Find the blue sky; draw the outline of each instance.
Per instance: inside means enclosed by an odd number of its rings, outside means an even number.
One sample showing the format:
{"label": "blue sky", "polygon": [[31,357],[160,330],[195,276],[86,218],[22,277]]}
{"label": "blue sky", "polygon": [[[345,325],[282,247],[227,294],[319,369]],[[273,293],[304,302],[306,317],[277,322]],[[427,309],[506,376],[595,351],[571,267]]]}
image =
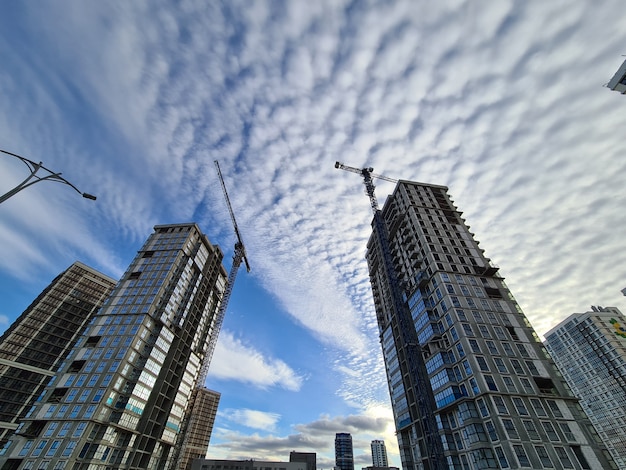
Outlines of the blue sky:
{"label": "blue sky", "polygon": [[[393,464],[399,465],[364,255],[372,215],[359,176],[334,169],[335,160],[391,177],[446,185],[488,255],[497,265],[539,335],[572,313],[586,311],[591,304],[626,308],[619,290],[626,286],[625,141],[626,98],[604,87],[624,59],[626,27],[622,2],[552,1],[548,2],[466,1],[246,1],[112,2],[46,0],[37,2],[5,2],[0,9],[0,147],[60,171],[81,190],[98,195],[97,202],[82,199],[67,186],[40,183],[0,205],[0,328],[5,328],[57,274],[77,259],[117,279],[156,224],[195,221],[225,252],[228,269],[235,239],[212,160],[219,159],[253,271],[240,271],[207,384],[223,394],[208,456],[218,458],[288,459],[289,450],[318,451],[318,468],[332,468],[334,433],[353,433],[357,468],[370,464],[369,441],[384,438]],[[5,192],[26,176],[24,164],[0,155],[0,192]],[[394,186],[381,180],[376,190],[381,204]]]}

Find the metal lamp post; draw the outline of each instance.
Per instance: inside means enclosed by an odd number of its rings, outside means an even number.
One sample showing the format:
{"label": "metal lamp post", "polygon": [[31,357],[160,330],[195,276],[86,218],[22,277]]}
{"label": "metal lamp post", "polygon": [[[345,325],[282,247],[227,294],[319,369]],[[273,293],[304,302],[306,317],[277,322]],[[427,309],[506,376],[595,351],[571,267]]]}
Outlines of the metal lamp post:
{"label": "metal lamp post", "polygon": [[[47,180],[50,181],[62,183],[68,185],[85,198],[92,200],[96,200],[96,196],[88,193],[82,192],[75,186],[64,178],[62,177],[60,172],[56,173],[43,166],[42,162],[37,163],[13,153],[0,149],[0,152],[10,155],[22,161],[30,170],[30,175],[17,186],[0,197],[0,203],[5,201],[20,191],[38,182]],[[43,176],[36,175],[40,169],[48,173]]]}

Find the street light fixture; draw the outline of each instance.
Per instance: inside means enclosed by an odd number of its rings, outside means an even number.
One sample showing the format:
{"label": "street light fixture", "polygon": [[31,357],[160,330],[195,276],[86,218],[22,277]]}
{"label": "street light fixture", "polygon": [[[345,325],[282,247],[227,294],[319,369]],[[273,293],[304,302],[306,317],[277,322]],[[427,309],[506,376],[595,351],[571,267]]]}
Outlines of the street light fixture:
{"label": "street light fixture", "polygon": [[[46,180],[65,184],[71,187],[85,198],[92,200],[96,200],[96,196],[88,193],[81,192],[78,188],[61,176],[60,172],[56,173],[43,166],[42,162],[37,163],[13,153],[0,149],[1,152],[19,159],[28,167],[31,173],[27,178],[14,188],[0,197],[0,203],[5,201],[20,191],[38,182]],[[38,170],[42,170],[48,173],[44,176],[37,175]]]}

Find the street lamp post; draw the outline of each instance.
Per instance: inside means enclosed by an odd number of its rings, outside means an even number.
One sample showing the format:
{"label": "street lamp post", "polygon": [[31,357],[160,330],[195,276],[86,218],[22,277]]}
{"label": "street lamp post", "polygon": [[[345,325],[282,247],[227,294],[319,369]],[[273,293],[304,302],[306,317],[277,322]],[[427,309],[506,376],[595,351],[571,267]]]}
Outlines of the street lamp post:
{"label": "street lamp post", "polygon": [[[82,192],[75,186],[64,178],[62,177],[60,172],[56,173],[43,166],[42,162],[37,163],[13,153],[0,149],[1,152],[19,159],[29,168],[30,174],[27,178],[14,188],[0,197],[0,204],[22,190],[38,182],[46,180],[65,184],[71,187],[85,198],[92,200],[96,200],[96,196],[88,193]],[[40,169],[48,173],[44,176],[40,176],[36,174]]]}

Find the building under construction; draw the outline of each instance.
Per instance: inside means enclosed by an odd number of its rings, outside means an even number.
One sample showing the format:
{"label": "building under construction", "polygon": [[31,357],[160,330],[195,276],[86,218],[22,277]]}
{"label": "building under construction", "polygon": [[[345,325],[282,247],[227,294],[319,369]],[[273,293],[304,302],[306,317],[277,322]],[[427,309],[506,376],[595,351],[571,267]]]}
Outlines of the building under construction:
{"label": "building under construction", "polygon": [[617,468],[600,442],[591,424],[567,386],[499,274],[499,270],[485,255],[443,186],[400,180],[380,211],[375,197],[372,168],[356,169],[337,163],[336,167],[362,174],[374,213],[373,230],[367,246],[367,259],[403,470],[426,470],[493,468]]}

